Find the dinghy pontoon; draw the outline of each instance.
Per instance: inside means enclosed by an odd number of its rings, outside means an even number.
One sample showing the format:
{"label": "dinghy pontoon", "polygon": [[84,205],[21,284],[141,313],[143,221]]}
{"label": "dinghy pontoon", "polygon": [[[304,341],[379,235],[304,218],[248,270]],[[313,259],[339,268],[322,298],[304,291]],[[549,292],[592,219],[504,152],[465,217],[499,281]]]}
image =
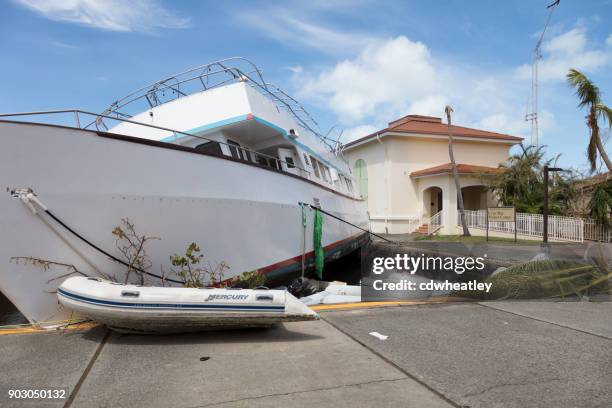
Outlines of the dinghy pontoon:
{"label": "dinghy pontoon", "polygon": [[113,330],[128,332],[183,332],[231,328],[264,327],[283,322],[311,320],[318,320],[318,315],[285,290],[258,289],[150,287],[122,284],[96,278],[80,277],[72,277],[64,281],[58,289],[57,295],[62,305],[95,321],[103,323]]}

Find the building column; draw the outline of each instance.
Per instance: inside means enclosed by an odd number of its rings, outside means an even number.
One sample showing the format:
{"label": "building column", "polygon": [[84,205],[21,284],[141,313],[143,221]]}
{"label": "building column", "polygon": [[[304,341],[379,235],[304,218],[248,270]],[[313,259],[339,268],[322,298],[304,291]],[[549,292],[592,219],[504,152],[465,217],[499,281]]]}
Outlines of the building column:
{"label": "building column", "polygon": [[455,235],[457,232],[458,215],[457,206],[457,195],[455,186],[451,175],[446,181],[445,187],[443,190],[443,227],[441,231],[442,234]]}

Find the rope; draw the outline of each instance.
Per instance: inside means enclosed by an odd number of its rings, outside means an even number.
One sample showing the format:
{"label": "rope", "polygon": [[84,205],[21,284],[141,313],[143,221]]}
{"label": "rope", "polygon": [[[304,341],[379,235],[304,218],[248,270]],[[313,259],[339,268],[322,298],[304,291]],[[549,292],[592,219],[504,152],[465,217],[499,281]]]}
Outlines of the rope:
{"label": "rope", "polygon": [[25,328],[29,327],[36,328],[45,325],[64,325],[63,327],[82,323],[91,322],[91,319],[83,319],[79,320],[71,319],[63,319],[65,320],[46,321],[42,321],[34,323],[27,323],[4,325],[0,325],[0,331],[2,330],[18,328]]}
{"label": "rope", "polygon": [[335,215],[328,212],[320,208],[307,203],[299,203],[302,205],[310,207],[311,209],[315,209],[326,215],[327,215],[335,219],[345,223],[365,232],[371,235],[381,239],[387,242],[399,245],[399,243],[395,241],[390,240],[382,236],[372,232],[368,230],[358,226]]}
{"label": "rope", "polygon": [[99,252],[105,255],[111,259],[127,267],[149,276],[157,278],[164,281],[180,284],[184,284],[184,282],[164,277],[144,270],[131,265],[107,252],[95,244],[91,242],[67,225],[60,219],[53,214],[50,210],[46,209],[45,212],[54,220],[78,238]]}

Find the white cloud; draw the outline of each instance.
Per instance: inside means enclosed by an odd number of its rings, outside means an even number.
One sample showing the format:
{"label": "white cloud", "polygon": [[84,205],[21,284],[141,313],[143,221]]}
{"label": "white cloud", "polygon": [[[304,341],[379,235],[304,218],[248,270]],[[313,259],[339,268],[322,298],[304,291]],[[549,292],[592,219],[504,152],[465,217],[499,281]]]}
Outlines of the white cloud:
{"label": "white cloud", "polygon": [[[570,68],[574,68],[583,71],[590,71],[598,69],[611,63],[612,61],[612,54],[609,50],[592,48],[588,45],[586,29],[583,25],[580,25],[568,31],[558,35],[543,43],[542,48],[542,58],[539,63],[539,79],[543,81],[564,81],[567,73]],[[516,69],[516,76],[521,79],[526,79],[531,77],[531,65],[525,64]]]}
{"label": "white cloud", "polygon": [[[367,33],[357,32],[340,32],[321,25],[306,21],[304,17],[311,12],[307,9],[293,8],[292,11],[281,9],[276,6],[256,10],[250,9],[237,12],[233,15],[242,23],[245,23],[255,28],[258,33],[289,46],[294,47],[308,47],[327,54],[344,55],[356,52],[375,41],[376,37]],[[310,4],[309,6],[315,8],[327,7],[319,4]],[[303,8],[306,4],[300,4]]]}
{"label": "white cloud", "polygon": [[51,20],[79,24],[105,30],[128,32],[149,32],[157,28],[187,28],[190,24],[190,18],[180,16],[165,8],[156,0],[65,0],[61,1],[49,0],[13,0],[18,4]]}
{"label": "white cloud", "polygon": [[612,46],[612,34],[611,34],[607,37],[606,42],[606,43],[608,46]]}
{"label": "white cloud", "polygon": [[306,78],[299,93],[308,99],[314,99],[328,104],[338,115],[343,123],[350,123],[375,114],[381,110],[387,110],[390,115],[408,107],[413,97],[425,97],[437,88],[434,68],[430,60],[429,52],[424,44],[400,36],[368,46],[353,60],[348,59],[340,62],[332,68],[325,69],[313,78]]}
{"label": "white cloud", "polygon": [[285,68],[293,74],[301,74],[303,71],[303,67],[299,65],[295,66],[286,66]]}
{"label": "white cloud", "polygon": [[342,134],[341,141],[346,144],[347,143],[360,138],[371,134],[375,132],[381,128],[371,125],[360,125],[351,128],[345,129]]}
{"label": "white cloud", "polygon": [[430,95],[412,102],[405,113],[410,114],[414,114],[440,117],[444,114],[444,110],[445,106],[449,104],[448,97],[441,95]]}
{"label": "white cloud", "polygon": [[[292,77],[299,98],[333,112],[348,129],[342,139],[346,142],[387,126],[388,122],[408,114],[417,114],[444,117],[444,108],[448,103],[455,109],[453,120],[455,124],[522,136],[529,142],[530,123],[525,121],[526,103],[530,90],[531,67],[527,65],[486,71],[474,64],[461,64],[439,58],[430,51],[426,45],[403,36],[376,40],[362,48],[354,57],[342,59],[333,65],[311,69],[304,67]],[[595,48],[588,39],[586,29],[579,25],[569,30],[560,31],[543,44],[543,59],[540,63],[540,77],[543,83],[540,87],[540,105],[539,120],[540,138],[555,128],[556,121],[551,109],[547,110],[547,103],[568,92],[564,79],[569,68],[574,67],[589,72],[609,65],[612,61],[612,50],[606,47]]]}
{"label": "white cloud", "polygon": [[49,40],[49,44],[54,47],[66,50],[72,50],[80,48],[76,45],[57,40]]}

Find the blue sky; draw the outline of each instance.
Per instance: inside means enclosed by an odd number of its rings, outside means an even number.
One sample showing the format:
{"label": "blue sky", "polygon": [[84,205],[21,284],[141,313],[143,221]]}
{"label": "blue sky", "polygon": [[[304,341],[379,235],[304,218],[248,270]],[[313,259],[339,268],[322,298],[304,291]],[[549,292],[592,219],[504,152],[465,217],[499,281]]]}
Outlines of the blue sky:
{"label": "blue sky", "polygon": [[[313,113],[324,133],[332,126],[343,130],[344,142],[386,126],[387,122],[409,113],[442,116],[445,104],[453,105],[457,124],[529,137],[529,125],[523,120],[530,91],[531,52],[546,20],[548,0],[488,1],[370,1],[362,0],[260,1],[219,1],[105,0],[7,0],[0,5],[1,92],[0,111],[5,112],[78,107],[99,112],[116,99],[141,86],[196,65],[230,56],[246,56],[261,67],[267,79],[294,95]],[[540,64],[540,138],[550,156],[562,153],[560,165],[584,168],[588,133],[572,92],[565,84],[564,75],[571,66],[584,71],[600,86],[606,102],[612,106],[612,0],[562,1],[553,16],[542,48],[543,58]]]}

